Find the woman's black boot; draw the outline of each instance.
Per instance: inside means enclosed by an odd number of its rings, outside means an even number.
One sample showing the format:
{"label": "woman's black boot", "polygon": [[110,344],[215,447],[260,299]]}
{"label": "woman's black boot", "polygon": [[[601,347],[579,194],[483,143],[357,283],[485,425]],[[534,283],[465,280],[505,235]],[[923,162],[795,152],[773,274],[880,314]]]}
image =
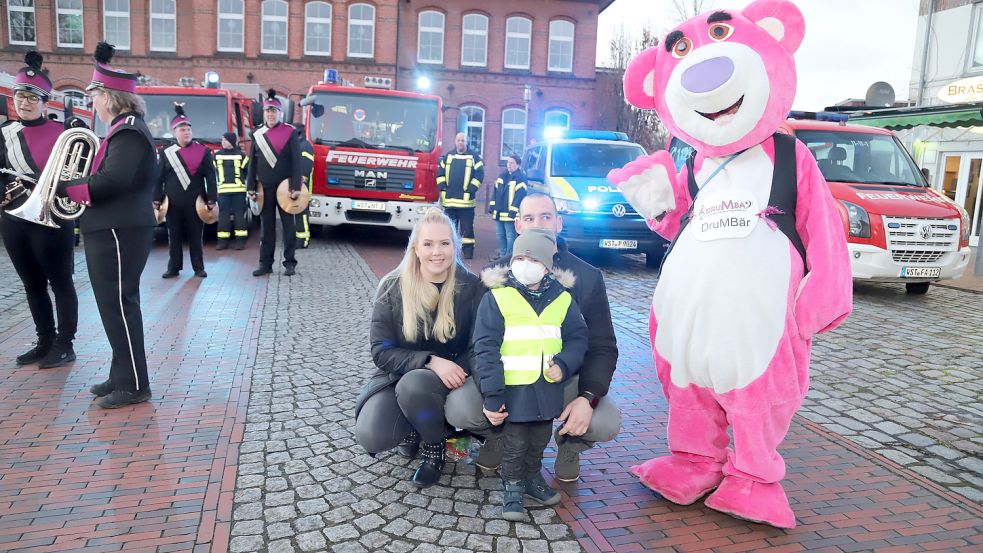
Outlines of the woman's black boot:
{"label": "woman's black boot", "polygon": [[398,453],[402,456],[411,459],[415,458],[420,448],[420,436],[414,428],[410,432],[396,448]]}
{"label": "woman's black boot", "polygon": [[422,443],[420,451],[422,462],[414,474],[411,480],[415,485],[422,488],[431,486],[437,483],[440,479],[445,462],[444,454],[445,450],[445,443],[443,439],[439,442],[431,443]]}

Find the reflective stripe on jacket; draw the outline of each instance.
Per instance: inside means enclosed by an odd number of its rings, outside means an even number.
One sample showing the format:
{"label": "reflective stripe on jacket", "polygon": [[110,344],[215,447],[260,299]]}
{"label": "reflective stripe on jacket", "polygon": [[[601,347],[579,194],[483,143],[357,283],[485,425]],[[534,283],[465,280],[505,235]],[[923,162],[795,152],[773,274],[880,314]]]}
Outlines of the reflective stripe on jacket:
{"label": "reflective stripe on jacket", "polygon": [[484,178],[484,165],[479,155],[469,150],[462,154],[458,154],[455,149],[440,159],[436,182],[441,192],[441,205],[445,207],[462,208],[472,208],[476,206],[476,194]]}
{"label": "reflective stripe on jacket", "polygon": [[217,174],[219,194],[230,193],[242,193],[246,192],[246,169],[249,159],[242,151],[224,150],[217,151],[214,157]]}
{"label": "reflective stripe on jacket", "polygon": [[527,193],[527,186],[525,174],[521,170],[517,170],[513,175],[506,170],[496,180],[493,194],[489,206],[492,210],[494,221],[512,222],[518,217],[519,206]]}
{"label": "reflective stripe on jacket", "polygon": [[542,374],[547,382],[553,382],[544,374],[553,356],[561,352],[563,346],[561,328],[572,300],[570,293],[564,290],[539,316],[519,291],[511,287],[502,287],[491,290],[504,318],[505,331],[501,347],[501,353],[506,387],[534,384]]}

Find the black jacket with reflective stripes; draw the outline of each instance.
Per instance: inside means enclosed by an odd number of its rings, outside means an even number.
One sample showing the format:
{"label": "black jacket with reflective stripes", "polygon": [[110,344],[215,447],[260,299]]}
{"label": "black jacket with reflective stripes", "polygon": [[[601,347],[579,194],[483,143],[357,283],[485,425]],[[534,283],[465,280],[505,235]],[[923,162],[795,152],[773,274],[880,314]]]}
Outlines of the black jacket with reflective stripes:
{"label": "black jacket with reflective stripes", "polygon": [[460,154],[455,150],[445,154],[440,160],[436,181],[441,192],[440,198],[442,206],[454,208],[472,208],[476,206],[476,195],[484,177],[484,165],[480,156],[470,150]]}

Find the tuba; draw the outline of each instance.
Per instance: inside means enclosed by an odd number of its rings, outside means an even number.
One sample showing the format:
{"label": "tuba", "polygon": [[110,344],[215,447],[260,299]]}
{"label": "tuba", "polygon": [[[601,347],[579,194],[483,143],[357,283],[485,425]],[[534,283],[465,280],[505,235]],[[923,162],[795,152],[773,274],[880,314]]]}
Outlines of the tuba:
{"label": "tuba", "polygon": [[59,182],[82,178],[89,176],[100,141],[93,131],[85,128],[71,128],[61,134],[54,145],[48,162],[26,202],[18,208],[8,212],[8,214],[38,224],[53,228],[61,227],[53,221],[52,215],[65,220],[73,220],[79,218],[85,210],[85,206],[65,198],[57,197],[56,193]]}

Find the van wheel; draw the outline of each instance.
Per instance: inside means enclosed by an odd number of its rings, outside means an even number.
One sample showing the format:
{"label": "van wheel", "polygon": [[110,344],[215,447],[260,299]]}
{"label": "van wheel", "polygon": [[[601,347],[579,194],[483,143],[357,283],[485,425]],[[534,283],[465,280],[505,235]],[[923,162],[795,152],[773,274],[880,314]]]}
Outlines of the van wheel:
{"label": "van wheel", "polygon": [[912,295],[921,295],[926,294],[930,286],[930,282],[921,282],[917,283],[906,283],[906,293]]}

